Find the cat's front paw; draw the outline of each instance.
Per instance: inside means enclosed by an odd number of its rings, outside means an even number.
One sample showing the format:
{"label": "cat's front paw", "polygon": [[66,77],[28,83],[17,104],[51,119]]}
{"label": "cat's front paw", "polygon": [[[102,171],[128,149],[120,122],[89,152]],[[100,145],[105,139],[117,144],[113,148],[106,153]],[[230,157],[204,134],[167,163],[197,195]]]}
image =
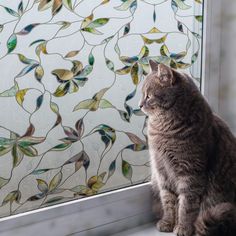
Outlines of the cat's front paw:
{"label": "cat's front paw", "polygon": [[193,227],[189,226],[178,225],[176,226],[175,226],[174,230],[174,234],[178,236],[192,236],[194,231]]}
{"label": "cat's front paw", "polygon": [[174,226],[175,225],[171,222],[167,220],[162,219],[158,221],[156,225],[157,229],[161,232],[173,232]]}

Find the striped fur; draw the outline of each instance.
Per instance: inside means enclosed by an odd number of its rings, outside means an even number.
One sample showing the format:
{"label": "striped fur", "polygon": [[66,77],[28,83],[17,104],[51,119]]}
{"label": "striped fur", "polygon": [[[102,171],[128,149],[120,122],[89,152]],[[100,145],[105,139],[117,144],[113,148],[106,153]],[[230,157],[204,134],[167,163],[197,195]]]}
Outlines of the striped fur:
{"label": "striped fur", "polygon": [[[188,75],[180,73],[162,64],[158,64],[154,62],[150,62],[152,70],[144,82],[142,90],[143,96],[140,105],[144,113],[148,114],[148,138],[150,153],[152,173],[152,183],[154,191],[158,191],[161,199],[163,211],[163,218],[157,223],[157,227],[160,231],[167,232],[174,232],[179,236],[191,236],[195,233],[200,236],[206,236],[217,235],[216,230],[222,231],[222,224],[232,228],[231,223],[236,221],[235,217],[236,169],[236,140],[226,124],[219,117],[214,114],[194,83]],[[228,204],[224,211],[221,207]],[[196,222],[196,230],[193,224]],[[214,231],[214,235],[208,232]]]}

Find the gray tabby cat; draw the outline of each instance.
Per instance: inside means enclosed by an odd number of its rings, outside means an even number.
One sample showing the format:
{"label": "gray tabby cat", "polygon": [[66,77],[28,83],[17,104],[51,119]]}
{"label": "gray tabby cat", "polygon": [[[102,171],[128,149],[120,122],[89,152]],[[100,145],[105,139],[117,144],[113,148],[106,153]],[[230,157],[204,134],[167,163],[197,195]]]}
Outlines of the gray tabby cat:
{"label": "gray tabby cat", "polygon": [[140,103],[140,107],[144,113],[148,115],[148,136],[151,161],[152,177],[152,184],[154,191],[159,192],[163,210],[163,218],[157,222],[157,228],[163,232],[173,232],[179,236],[189,236],[194,234],[198,236],[236,236],[236,140],[225,123],[219,117],[214,114],[194,83],[188,75],[181,73],[162,64],[150,61],[152,71],[145,80],[142,89],[143,97]]}

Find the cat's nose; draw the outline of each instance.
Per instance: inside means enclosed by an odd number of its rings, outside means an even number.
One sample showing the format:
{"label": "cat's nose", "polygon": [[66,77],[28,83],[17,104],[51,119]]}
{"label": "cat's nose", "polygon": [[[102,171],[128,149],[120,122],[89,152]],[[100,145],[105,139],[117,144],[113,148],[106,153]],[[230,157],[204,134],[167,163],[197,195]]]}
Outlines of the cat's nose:
{"label": "cat's nose", "polygon": [[139,103],[140,110],[143,106],[143,103],[142,99]]}

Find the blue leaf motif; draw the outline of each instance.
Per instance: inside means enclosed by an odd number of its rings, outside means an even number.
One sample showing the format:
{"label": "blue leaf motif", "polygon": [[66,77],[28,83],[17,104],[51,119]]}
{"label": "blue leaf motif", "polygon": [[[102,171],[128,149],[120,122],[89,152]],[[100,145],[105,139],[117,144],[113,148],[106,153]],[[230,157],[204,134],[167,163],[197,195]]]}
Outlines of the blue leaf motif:
{"label": "blue leaf motif", "polygon": [[34,65],[30,65],[24,68],[16,77],[21,77],[25,75],[31,71],[39,65],[40,64],[32,64]]}
{"label": "blue leaf motif", "polygon": [[36,24],[31,24],[22,29],[21,31],[16,34],[20,35],[26,35],[30,33],[35,27],[39,25],[39,23],[34,23]]}

